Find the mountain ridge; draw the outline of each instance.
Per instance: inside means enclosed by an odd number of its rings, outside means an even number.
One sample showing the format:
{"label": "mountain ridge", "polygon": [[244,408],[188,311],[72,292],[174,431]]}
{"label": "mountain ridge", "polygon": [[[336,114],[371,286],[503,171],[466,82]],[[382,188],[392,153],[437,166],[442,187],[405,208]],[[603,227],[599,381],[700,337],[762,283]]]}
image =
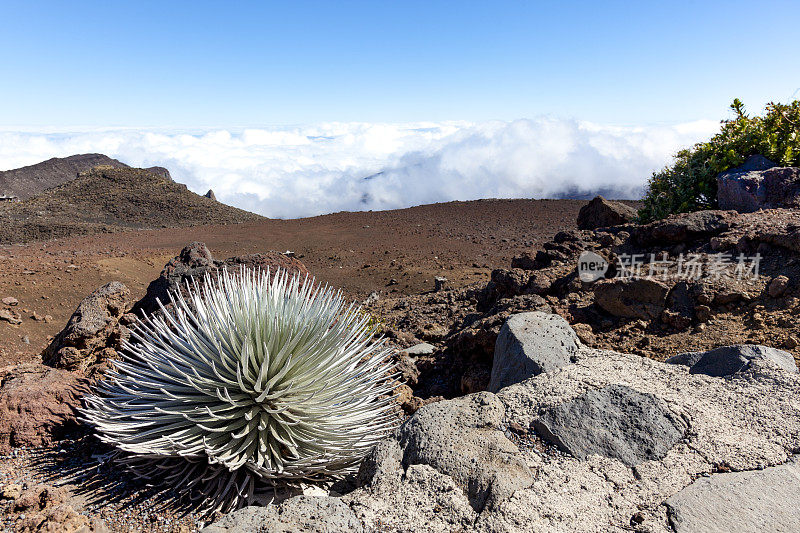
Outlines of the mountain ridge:
{"label": "mountain ridge", "polygon": [[[127,164],[103,154],[97,153],[84,153],[61,158],[55,157],[35,164],[0,172],[0,194],[16,196],[21,200],[25,200],[61,184],[75,179],[79,173],[87,171],[99,165],[106,165],[117,168],[131,168]],[[165,167],[151,167],[147,170],[171,179],[169,172]]]}
{"label": "mountain ridge", "polygon": [[262,219],[263,217],[219,202],[191,192],[185,185],[172,181],[167,170],[159,168],[143,169],[102,164],[20,202],[0,205],[0,244],[13,244],[85,234],[114,232],[133,229],[150,229],[162,227],[179,227],[210,224],[228,224]]}

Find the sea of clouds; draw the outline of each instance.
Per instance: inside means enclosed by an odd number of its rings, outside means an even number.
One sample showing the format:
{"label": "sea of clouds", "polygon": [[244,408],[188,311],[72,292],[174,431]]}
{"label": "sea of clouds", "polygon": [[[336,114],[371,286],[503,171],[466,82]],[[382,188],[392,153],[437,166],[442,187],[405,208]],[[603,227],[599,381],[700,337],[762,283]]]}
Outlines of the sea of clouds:
{"label": "sea of clouds", "polygon": [[639,198],[651,173],[667,164],[678,149],[708,138],[719,127],[717,122],[705,120],[675,125],[634,127],[602,125],[572,120],[542,118],[511,121],[390,124],[362,123],[329,123],[307,126],[228,130],[183,131],[162,129],[0,129],[0,169],[5,170],[78,153],[103,153],[136,167],[166,166],[176,181],[186,183],[191,190],[201,194],[212,188],[220,201],[268,216],[279,218],[305,217],[344,210],[394,209],[427,203],[485,198],[545,198],[586,197],[599,192],[611,198]]}

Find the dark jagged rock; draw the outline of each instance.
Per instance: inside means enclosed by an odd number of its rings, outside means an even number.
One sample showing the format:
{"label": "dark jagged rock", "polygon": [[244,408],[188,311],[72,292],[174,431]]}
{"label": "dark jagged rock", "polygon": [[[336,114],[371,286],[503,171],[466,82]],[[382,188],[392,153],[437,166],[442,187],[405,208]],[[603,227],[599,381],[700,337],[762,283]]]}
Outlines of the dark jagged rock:
{"label": "dark jagged rock", "polygon": [[800,168],[788,167],[779,167],[774,163],[760,155],[753,155],[742,165],[719,174],[717,178],[717,199],[720,209],[731,209],[739,212],[746,213],[768,208],[793,207],[800,205]]}
{"label": "dark jagged rock", "polygon": [[217,201],[215,194],[212,189],[209,189],[207,193],[203,196],[205,197],[215,201]]}
{"label": "dark jagged rock", "polygon": [[617,278],[613,279],[600,281],[594,284],[594,290],[595,302],[603,309],[614,316],[647,320],[659,318],[666,307],[666,298],[670,290],[669,286],[663,282],[657,280],[644,278]]}
{"label": "dark jagged rock", "polygon": [[718,178],[718,203],[721,209],[731,209],[743,213],[753,212],[760,209],[777,208],[794,208],[800,206],[800,168],[794,167],[775,167],[764,170],[743,171],[735,172],[731,171],[721,174]]}
{"label": "dark jagged rock", "polygon": [[115,347],[119,346],[121,339],[128,334],[127,329],[118,323],[128,307],[130,292],[124,284],[114,281],[102,286],[83,300],[70,318],[65,328],[59,333],[42,353],[43,362],[51,366],[73,370],[84,370],[116,356]]}
{"label": "dark jagged rock", "polygon": [[673,445],[681,439],[686,429],[685,423],[669,411],[663,401],[652,394],[642,393],[623,385],[611,385],[598,390],[590,390],[570,401],[563,403],[548,410],[533,423],[539,434],[576,458],[583,459],[592,454],[618,459],[628,466],[634,466],[645,461],[663,458]]}
{"label": "dark jagged rock", "polygon": [[647,245],[673,243],[682,243],[698,239],[705,239],[728,230],[737,219],[736,213],[731,211],[717,211],[709,210],[675,215],[636,228],[633,234],[636,241],[642,245]]}
{"label": "dark jagged rock", "polygon": [[607,200],[601,196],[597,196],[580,210],[577,220],[577,225],[579,229],[586,230],[621,225],[629,222],[635,219],[637,215],[636,210],[622,203]]}

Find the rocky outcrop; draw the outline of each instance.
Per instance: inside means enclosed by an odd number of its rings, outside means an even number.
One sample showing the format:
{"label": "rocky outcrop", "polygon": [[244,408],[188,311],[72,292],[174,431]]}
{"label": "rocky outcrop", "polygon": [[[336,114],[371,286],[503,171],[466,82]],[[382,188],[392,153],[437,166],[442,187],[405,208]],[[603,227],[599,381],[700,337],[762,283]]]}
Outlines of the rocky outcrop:
{"label": "rocky outcrop", "polygon": [[570,363],[571,358],[578,350],[580,343],[575,332],[563,318],[557,315],[539,312],[531,312],[512,315],[506,322],[501,329],[496,342],[490,381],[488,387],[489,391],[496,392],[500,389],[544,372],[552,372]]}
{"label": "rocky outcrop", "polygon": [[[421,408],[415,415],[398,429],[394,439],[383,445],[393,447],[396,441],[398,453],[388,453],[387,457],[400,458],[404,468],[419,464],[427,465],[452,478],[465,494],[472,507],[477,511],[497,505],[519,488],[529,485],[533,480],[530,470],[518,456],[518,449],[500,430],[504,408],[494,395],[484,392],[453,400],[431,404]],[[373,457],[375,471],[387,467]],[[370,480],[369,472],[362,469],[361,480]]]}
{"label": "rocky outcrop", "polygon": [[[0,210],[0,244],[17,244],[38,240],[48,240],[76,235],[128,231],[135,229],[153,229],[165,227],[182,227],[221,224],[231,224],[261,220],[261,216],[217,202],[213,202],[188,190],[186,185],[172,181],[166,169],[153,168],[149,169],[117,168],[102,164],[78,175],[73,174],[60,185],[43,190],[32,197],[17,203],[11,203]],[[37,180],[31,180],[37,186]]]}
{"label": "rocky outcrop", "polygon": [[720,209],[729,209],[744,213],[752,212],[762,209],[787,207],[792,208],[800,206],[800,168],[792,167],[778,167],[772,162],[760,155],[752,155],[743,165],[719,174],[717,178],[717,199]]}
{"label": "rocky outcrop", "polygon": [[712,350],[701,352],[688,352],[674,356],[666,360],[667,363],[684,365],[689,367],[689,372],[693,374],[702,374],[718,377],[733,375],[749,368],[754,360],[762,360],[769,361],[788,372],[797,373],[798,369],[792,354],[775,348],[757,345],[736,345],[720,347]]}
{"label": "rocky outcrop", "polygon": [[102,286],[82,301],[70,318],[65,328],[59,333],[42,353],[43,362],[51,366],[72,370],[85,370],[89,367],[102,363],[116,356],[116,350],[120,345],[121,339],[129,334],[127,328],[119,323],[128,308],[130,292],[124,284],[114,281]]}
{"label": "rocky outcrop", "polygon": [[598,228],[616,226],[630,222],[636,218],[637,214],[635,209],[622,203],[607,200],[601,196],[597,196],[580,210],[577,220],[577,228],[584,230],[592,230]]}
{"label": "rocky outcrop", "polygon": [[756,471],[723,473],[699,479],[668,499],[666,503],[670,523],[676,533],[692,533],[702,531],[721,531],[730,532],[763,531],[783,532],[800,531],[800,507],[796,506],[795,496],[800,493],[800,466],[795,458],[789,463]]}
{"label": "rocky outcrop", "polygon": [[217,200],[216,196],[212,189],[209,189],[207,193],[204,195],[203,196],[210,199],[214,201],[218,201]]}
{"label": "rocky outcrop", "polygon": [[673,446],[682,438],[687,428],[681,419],[669,411],[664,401],[652,394],[639,392],[625,385],[611,385],[595,390],[589,390],[573,399],[547,409],[533,424],[536,432],[547,440],[573,456],[582,459],[595,455],[618,459],[628,466],[635,466],[645,461],[662,459]]}
{"label": "rocky outcrop", "polygon": [[13,325],[18,325],[22,323],[22,319],[21,315],[12,309],[6,308],[0,308],[0,319],[9,323]]}
{"label": "rocky outcrop", "polygon": [[658,280],[643,278],[619,278],[600,281],[594,284],[595,303],[613,316],[652,320],[660,317],[666,306],[666,301],[670,288],[667,284]]}
{"label": "rocky outcrop", "polygon": [[16,519],[14,531],[18,533],[39,533],[52,532],[75,533],[108,533],[109,529],[101,518],[91,519],[79,512],[69,504],[66,492],[63,488],[47,485],[35,485],[24,490],[14,501],[11,513]]}
{"label": "rocky outcrop", "polygon": [[278,504],[266,507],[245,507],[226,516],[212,525],[202,529],[200,533],[251,533],[258,532],[281,533],[358,533],[365,530],[351,509],[338,498],[318,496],[296,496]]}
{"label": "rocky outcrop", "polygon": [[699,239],[706,239],[728,230],[737,220],[737,213],[730,211],[708,210],[674,215],[636,228],[633,233],[636,242],[642,245],[684,243]]}
{"label": "rocky outcrop", "polygon": [[0,191],[18,196],[23,200],[66,182],[74,179],[78,173],[89,170],[99,165],[106,165],[121,168],[127,168],[125,164],[102,154],[80,154],[62,158],[53,158],[37,164],[12,170],[0,171]]}
{"label": "rocky outcrop", "polygon": [[[340,498],[365,528],[376,527],[388,531],[555,531],[639,530],[666,533],[685,523],[687,530],[700,531],[696,518],[712,519],[714,509],[725,510],[732,500],[740,502],[742,521],[730,531],[752,531],[747,508],[769,515],[769,530],[793,530],[793,512],[786,508],[786,498],[795,492],[794,483],[785,474],[773,479],[770,468],[787,462],[800,444],[800,417],[793,405],[800,388],[800,377],[764,360],[753,361],[752,366],[733,377],[724,379],[689,373],[686,367],[613,352],[581,349],[573,362],[554,373],[543,373],[493,394],[485,392],[424,406],[364,460],[358,478],[359,488]],[[755,493],[743,484],[734,489],[734,482],[760,476],[764,494],[777,494],[748,507],[742,504]],[[731,487],[731,491],[707,490],[702,475],[714,486]],[[733,479],[731,470],[746,474]],[[564,447],[550,439],[558,435]],[[765,476],[752,475],[758,468]],[[707,510],[693,514],[694,508]]]}
{"label": "rocky outcrop", "polygon": [[1,379],[0,386],[0,453],[6,453],[13,447],[37,447],[51,444],[77,425],[76,418],[76,410],[80,405],[80,398],[88,389],[88,380],[76,373],[64,370],[46,367],[36,362],[12,367],[7,367],[0,372]]}
{"label": "rocky outcrop", "polygon": [[143,169],[158,177],[167,181],[173,181],[170,173],[168,169],[164,167],[158,166],[150,167]]}

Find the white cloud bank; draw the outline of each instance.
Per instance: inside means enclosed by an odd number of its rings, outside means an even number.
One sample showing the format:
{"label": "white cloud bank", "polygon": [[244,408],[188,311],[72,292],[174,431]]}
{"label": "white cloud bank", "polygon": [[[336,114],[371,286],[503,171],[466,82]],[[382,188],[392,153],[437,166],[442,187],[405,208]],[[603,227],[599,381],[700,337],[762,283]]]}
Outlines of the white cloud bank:
{"label": "white cloud bank", "polygon": [[121,129],[70,131],[38,131],[0,130],[0,168],[8,169],[31,164],[50,158],[90,152],[103,153],[134,166],[164,166],[170,170],[175,180],[202,194],[211,188],[221,201],[271,217],[289,218],[316,215],[343,210],[392,209],[433,202],[487,198],[553,198],[600,193],[619,198],[639,198],[651,172],[665,166],[677,150],[709,137],[719,127],[715,121],[700,121],[671,126],[617,127],[567,120],[544,118],[511,122],[382,124],[356,123],[332,123],[309,126],[191,132]]}

